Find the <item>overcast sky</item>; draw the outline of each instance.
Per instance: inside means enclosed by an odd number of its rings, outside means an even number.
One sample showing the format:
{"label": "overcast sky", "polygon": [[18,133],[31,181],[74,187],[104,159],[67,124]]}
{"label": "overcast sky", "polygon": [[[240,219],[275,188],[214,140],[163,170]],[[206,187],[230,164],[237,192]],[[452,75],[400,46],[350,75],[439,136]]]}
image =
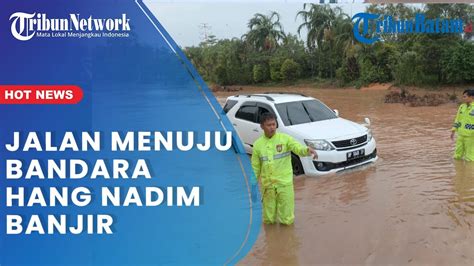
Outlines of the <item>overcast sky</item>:
{"label": "overcast sky", "polygon": [[[302,10],[304,1],[288,0],[284,1],[270,0],[249,1],[243,0],[226,1],[208,0],[207,1],[197,0],[178,1],[174,0],[145,0],[144,2],[174,39],[180,46],[185,47],[199,44],[203,39],[204,32],[211,33],[219,39],[231,38],[235,37],[239,38],[248,31],[247,23],[252,18],[255,13],[269,14],[272,10],[278,12],[281,16],[281,22],[286,33],[296,34],[298,26],[302,23],[301,17],[295,20],[297,12]],[[346,14],[351,16],[356,13],[363,12],[368,5],[362,4],[363,0],[339,0],[345,4],[340,4]],[[204,23],[208,26],[207,31],[201,27]],[[305,32],[302,32],[303,39],[305,39]]]}

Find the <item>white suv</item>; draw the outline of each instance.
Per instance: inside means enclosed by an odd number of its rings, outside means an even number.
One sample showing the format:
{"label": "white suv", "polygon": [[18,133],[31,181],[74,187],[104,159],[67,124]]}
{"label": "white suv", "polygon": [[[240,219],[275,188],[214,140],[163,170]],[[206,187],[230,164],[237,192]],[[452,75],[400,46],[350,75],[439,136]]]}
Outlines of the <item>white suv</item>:
{"label": "white suv", "polygon": [[338,117],[338,110],[332,110],[320,101],[314,98],[299,94],[264,93],[263,94],[238,95],[227,98],[224,110],[241,138],[247,153],[252,153],[252,146],[256,139],[262,135],[263,131],[260,127],[259,120],[261,115],[267,111],[277,115],[278,131],[288,134],[301,143],[316,149],[318,154],[318,160],[313,160],[310,156],[302,157],[292,154],[293,171],[295,175],[305,174],[310,175],[320,175],[339,171],[374,162],[378,159],[375,140],[370,130],[365,126],[370,126],[370,121],[367,117],[363,125]]}

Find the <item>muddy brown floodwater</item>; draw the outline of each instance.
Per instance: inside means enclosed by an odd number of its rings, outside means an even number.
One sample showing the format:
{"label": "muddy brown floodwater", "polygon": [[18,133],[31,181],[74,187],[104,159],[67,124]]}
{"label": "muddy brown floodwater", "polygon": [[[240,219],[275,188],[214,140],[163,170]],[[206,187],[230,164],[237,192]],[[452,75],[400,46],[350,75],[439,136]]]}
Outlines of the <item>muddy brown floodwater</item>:
{"label": "muddy brown floodwater", "polygon": [[[457,107],[456,103],[433,107],[407,107],[400,104],[383,104],[386,91],[374,90],[367,91],[334,89],[330,90],[297,88],[291,90],[318,98],[331,108],[339,110],[341,117],[361,123],[365,117],[370,117],[380,159],[376,164],[328,176],[314,177],[299,176],[295,178],[295,224],[291,226],[263,226],[260,235],[251,252],[242,260],[240,264],[276,265],[341,264],[396,265],[402,264],[417,265],[421,264],[438,265],[474,265],[474,163],[455,162],[452,157],[454,143],[449,138],[450,130]],[[266,91],[258,88],[248,88],[239,92],[215,92],[220,101],[233,94]],[[289,91],[283,88],[275,91]]]}

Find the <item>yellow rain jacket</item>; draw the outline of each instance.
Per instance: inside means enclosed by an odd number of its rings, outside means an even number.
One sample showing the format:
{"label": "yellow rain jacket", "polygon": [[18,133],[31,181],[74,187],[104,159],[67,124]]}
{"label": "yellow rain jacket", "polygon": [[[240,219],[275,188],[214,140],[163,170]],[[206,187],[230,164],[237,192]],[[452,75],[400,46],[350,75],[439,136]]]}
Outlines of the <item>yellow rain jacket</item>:
{"label": "yellow rain jacket", "polygon": [[468,107],[468,105],[464,103],[462,104],[461,104],[458,110],[452,130],[457,132],[458,135],[467,137],[474,136],[474,103],[471,103]]}
{"label": "yellow rain jacket", "polygon": [[454,154],[454,159],[463,159],[467,161],[474,161],[474,105],[472,102],[469,106],[465,103],[460,105],[455,120],[452,130],[456,132],[458,136],[457,136]]}
{"label": "yellow rain jacket", "polygon": [[289,135],[277,132],[270,138],[263,135],[255,141],[251,160],[252,166],[256,176],[261,179],[261,183],[263,187],[271,187],[284,186],[293,184],[293,175],[291,159],[291,152],[292,152],[300,156],[307,156],[310,154],[308,148],[302,145]]}

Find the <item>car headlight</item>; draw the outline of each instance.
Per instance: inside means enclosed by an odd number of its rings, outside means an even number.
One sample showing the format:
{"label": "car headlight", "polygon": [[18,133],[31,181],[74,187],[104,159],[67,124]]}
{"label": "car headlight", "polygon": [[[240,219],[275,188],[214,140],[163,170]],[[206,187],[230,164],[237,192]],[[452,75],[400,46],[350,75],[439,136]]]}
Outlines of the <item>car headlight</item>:
{"label": "car headlight", "polygon": [[373,137],[371,129],[368,129],[367,132],[367,141],[370,142],[371,141]]}
{"label": "car headlight", "polygon": [[328,141],[324,140],[312,140],[306,139],[304,140],[306,144],[306,145],[316,150],[321,150],[326,151],[333,150],[334,148]]}

